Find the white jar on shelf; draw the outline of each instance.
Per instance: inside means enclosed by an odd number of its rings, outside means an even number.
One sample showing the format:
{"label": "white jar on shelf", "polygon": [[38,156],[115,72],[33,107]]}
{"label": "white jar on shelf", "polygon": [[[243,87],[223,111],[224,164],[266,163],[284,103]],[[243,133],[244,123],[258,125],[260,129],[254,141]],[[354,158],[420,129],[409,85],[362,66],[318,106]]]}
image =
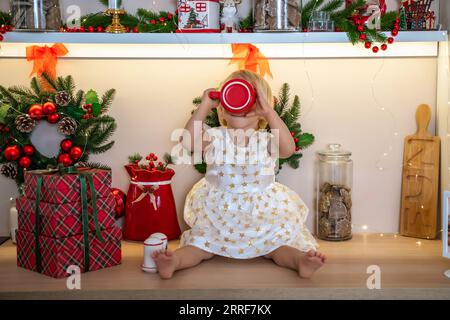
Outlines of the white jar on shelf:
{"label": "white jar on shelf", "polygon": [[254,0],[254,6],[253,10],[254,20],[254,30],[257,31],[300,31],[301,13],[301,0]]}

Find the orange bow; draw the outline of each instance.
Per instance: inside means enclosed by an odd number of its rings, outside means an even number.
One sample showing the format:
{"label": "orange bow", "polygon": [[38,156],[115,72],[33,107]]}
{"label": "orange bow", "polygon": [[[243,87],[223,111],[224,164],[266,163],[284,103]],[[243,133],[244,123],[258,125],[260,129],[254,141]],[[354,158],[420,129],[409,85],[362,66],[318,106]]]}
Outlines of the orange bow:
{"label": "orange bow", "polygon": [[259,65],[259,71],[260,75],[264,77],[266,73],[273,78],[270,69],[269,63],[267,58],[261,53],[257,47],[251,44],[232,44],[232,48],[233,56],[229,64],[237,62],[239,70],[248,70],[256,73]]}
{"label": "orange bow", "polygon": [[38,46],[30,46],[26,48],[27,61],[34,61],[33,69],[30,76],[34,74],[39,77],[45,72],[51,79],[56,79],[56,65],[58,57],[65,56],[68,52],[67,48],[61,43],[57,43],[50,47],[46,45],[42,47]]}

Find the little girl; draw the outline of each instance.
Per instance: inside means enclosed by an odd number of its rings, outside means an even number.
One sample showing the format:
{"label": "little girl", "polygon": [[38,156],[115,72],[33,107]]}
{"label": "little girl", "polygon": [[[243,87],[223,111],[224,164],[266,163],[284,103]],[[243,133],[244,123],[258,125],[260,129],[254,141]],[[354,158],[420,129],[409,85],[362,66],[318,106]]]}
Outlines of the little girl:
{"label": "little girl", "polygon": [[[326,257],[315,250],[317,243],[304,225],[308,212],[306,205],[295,192],[275,181],[275,169],[276,163],[274,157],[289,158],[295,151],[295,145],[289,130],[273,108],[273,98],[269,84],[260,76],[250,71],[237,71],[230,75],[227,80],[238,78],[246,80],[254,86],[256,91],[256,103],[245,116],[230,115],[217,101],[209,99],[210,88],[204,92],[201,104],[188,121],[186,128],[191,136],[183,136],[183,143],[191,142],[190,146],[199,145],[200,150],[191,147],[191,151],[202,151],[207,159],[215,158],[215,162],[209,163],[205,177],[195,184],[187,196],[184,211],[184,218],[191,229],[184,232],[181,238],[180,247],[173,252],[169,251],[154,252],[153,256],[161,278],[170,279],[175,271],[191,267],[216,255],[239,259],[246,259],[262,256],[271,259],[280,266],[296,270],[301,278],[308,278],[325,263]],[[198,122],[203,123],[213,107],[217,107],[221,127],[208,129],[205,135],[202,131],[202,125],[198,126]],[[258,154],[258,161],[244,161],[236,162],[236,155],[233,150],[247,157]],[[274,132],[278,132],[278,140],[275,147],[266,140],[274,140]],[[253,133],[240,139],[236,132],[248,131]],[[217,160],[221,154],[225,155],[223,162]],[[194,143],[195,139],[202,139],[202,143]],[[262,146],[268,146],[262,152],[258,152]],[[269,125],[271,133],[263,130]]]}

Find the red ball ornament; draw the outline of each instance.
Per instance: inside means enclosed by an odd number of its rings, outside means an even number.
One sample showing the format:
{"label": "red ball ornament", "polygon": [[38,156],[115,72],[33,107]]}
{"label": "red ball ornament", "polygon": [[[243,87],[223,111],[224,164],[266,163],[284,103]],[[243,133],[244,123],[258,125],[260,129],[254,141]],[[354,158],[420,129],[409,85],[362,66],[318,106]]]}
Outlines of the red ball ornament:
{"label": "red ball ornament", "polygon": [[23,148],[23,153],[27,156],[31,156],[35,153],[35,149],[34,146],[30,145],[25,145]]}
{"label": "red ball ornament", "polygon": [[295,132],[291,131],[290,133],[292,137],[295,135]]}
{"label": "red ball ornament", "polygon": [[92,26],[89,26],[88,28],[88,32],[93,33],[95,30],[96,29]]}
{"label": "red ball ornament", "polygon": [[43,113],[47,115],[52,114],[56,112],[56,105],[54,103],[50,102],[46,102],[42,107],[42,109]]}
{"label": "red ball ornament", "polygon": [[20,156],[20,151],[19,147],[15,146],[10,146],[5,149],[4,153],[4,157],[9,161],[16,161]]}
{"label": "red ball ornament", "polygon": [[102,26],[98,26],[97,28],[97,32],[103,32],[103,27]]}
{"label": "red ball ornament", "polygon": [[168,14],[167,18],[170,20],[174,17],[173,16],[172,14]]}
{"label": "red ball ornament", "polygon": [[2,26],[1,28],[0,26],[0,34],[5,34],[6,32],[6,28]]}
{"label": "red ball ornament", "polygon": [[383,51],[387,50],[388,47],[387,44],[383,44],[382,43],[381,48]]}
{"label": "red ball ornament", "polygon": [[359,32],[363,32],[364,30],[364,26],[362,25],[358,25],[357,29]]}
{"label": "red ball ornament", "polygon": [[73,144],[72,140],[68,139],[65,139],[61,141],[60,146],[62,150],[67,152],[68,151],[72,148]]}
{"label": "red ball ornament", "polygon": [[81,157],[83,153],[83,151],[80,147],[76,146],[70,149],[70,157],[75,160],[79,160]]}
{"label": "red ball ornament", "polygon": [[294,142],[297,143],[298,143],[299,139],[298,138],[294,138]]}
{"label": "red ball ornament", "polygon": [[130,29],[127,25],[125,28],[127,33],[130,33],[131,30]]}
{"label": "red ball ornament", "polygon": [[43,107],[40,105],[38,104],[34,104],[36,105],[33,105],[29,108],[28,113],[33,119],[38,120],[39,120],[43,118]]}
{"label": "red ball ornament", "polygon": [[133,29],[133,33],[138,33],[139,31],[138,27],[134,27]]}
{"label": "red ball ornament", "polygon": [[126,194],[121,190],[117,188],[112,188],[111,192],[115,200],[115,219],[117,219],[121,217],[125,214]]}
{"label": "red ball ornament", "polygon": [[365,48],[370,49],[372,45],[370,42],[365,42]]}
{"label": "red ball ornament", "polygon": [[64,154],[60,154],[58,157],[58,163],[60,163],[67,167],[68,166],[70,166],[73,162],[69,155],[70,154],[65,153]]}
{"label": "red ball ornament", "polygon": [[154,20],[150,20],[150,24],[156,24],[156,21]]}
{"label": "red ball ornament", "polygon": [[164,19],[166,18],[163,17],[159,18],[160,23],[161,22],[164,22],[166,20]]}
{"label": "red ball ornament", "polygon": [[4,39],[3,35],[0,34],[0,41],[3,41]]}
{"label": "red ball ornament", "polygon": [[23,168],[29,168],[31,164],[31,161],[29,157],[25,156],[21,158],[20,158],[19,162],[19,166]]}
{"label": "red ball ornament", "polygon": [[365,41],[367,38],[366,34],[360,34],[359,39],[363,41]]}
{"label": "red ball ornament", "polygon": [[86,30],[84,26],[80,26],[79,31],[80,32],[85,32]]}
{"label": "red ball ornament", "polygon": [[47,120],[48,122],[53,124],[57,123],[60,119],[60,115],[57,113],[53,113],[55,114],[50,114],[47,118]]}
{"label": "red ball ornament", "polygon": [[397,36],[399,31],[397,30],[399,29],[393,29],[391,33],[393,36]]}
{"label": "red ball ornament", "polygon": [[393,42],[395,41],[393,37],[389,37],[387,40],[389,44],[395,43]]}
{"label": "red ball ornament", "polygon": [[379,47],[378,46],[374,46],[372,49],[373,52],[376,53],[379,51]]}

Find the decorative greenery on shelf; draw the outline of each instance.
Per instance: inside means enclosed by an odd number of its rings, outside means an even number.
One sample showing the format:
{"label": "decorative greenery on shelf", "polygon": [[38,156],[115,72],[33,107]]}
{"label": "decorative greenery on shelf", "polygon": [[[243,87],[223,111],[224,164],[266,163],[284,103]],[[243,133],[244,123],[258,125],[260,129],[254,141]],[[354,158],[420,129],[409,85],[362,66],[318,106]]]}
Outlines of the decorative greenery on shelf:
{"label": "decorative greenery on shelf", "polygon": [[[315,138],[313,134],[304,132],[303,133],[301,125],[298,121],[300,116],[300,99],[296,94],[291,104],[289,106],[290,100],[290,88],[288,84],[284,83],[281,88],[277,98],[275,100],[274,109],[284,122],[290,131],[293,138],[296,144],[296,152],[290,157],[286,159],[278,159],[278,171],[282,169],[283,165],[286,164],[295,169],[299,167],[300,158],[303,156],[301,151],[313,144]],[[217,109],[212,109],[205,120],[205,124],[211,127],[220,127],[219,117],[218,119]],[[205,173],[207,168],[206,162],[202,163],[193,165],[199,173]],[[193,101],[194,106],[197,108],[201,102],[201,97],[196,97]]]}
{"label": "decorative greenery on shelf", "polygon": [[[66,166],[78,164],[77,165],[102,167],[94,163],[88,163],[89,155],[94,154],[104,153],[114,145],[114,141],[109,141],[117,126],[114,118],[105,114],[110,108],[116,91],[112,89],[106,91],[100,98],[94,90],[85,91],[77,90],[72,76],[58,77],[55,81],[44,74],[41,79],[32,78],[30,88],[15,86],[8,88],[0,86],[1,115],[0,120],[0,153],[1,173],[6,176],[15,180],[20,187],[23,180],[24,169],[44,169],[62,164]],[[61,142],[59,156],[49,158],[42,154],[31,143],[31,133],[39,121],[47,121],[54,124],[65,139]],[[8,148],[17,150],[18,156],[11,159],[7,152]],[[41,113],[34,113],[30,110],[41,107]],[[54,111],[50,113],[45,112],[45,105]],[[56,120],[51,122],[51,117],[56,115]]]}
{"label": "decorative greenery on shelf", "polygon": [[3,26],[8,26],[12,24],[12,18],[11,14],[6,12],[0,11],[0,26],[5,25]]}
{"label": "decorative greenery on shelf", "polygon": [[[332,21],[334,21],[336,29],[346,33],[350,41],[354,44],[360,42],[368,42],[372,43],[377,42],[385,43],[387,41],[387,37],[381,32],[374,29],[370,29],[364,26],[364,32],[367,36],[367,40],[360,40],[360,33],[357,28],[357,26],[351,18],[355,15],[355,13],[363,10],[366,5],[365,0],[360,0],[353,2],[342,9],[340,9],[344,4],[344,0],[331,0],[325,3],[325,0],[311,0],[302,8],[302,29],[305,30],[308,28],[308,24],[314,11],[322,11],[329,12]],[[381,16],[381,31],[390,31],[393,27],[398,14],[396,11],[390,11]]]}
{"label": "decorative greenery on shelf", "polygon": [[[130,31],[145,32],[174,33],[177,29],[178,16],[172,13],[164,11],[156,12],[140,8],[137,11],[136,15],[126,14],[121,17],[121,24],[130,29]],[[101,27],[104,29],[112,23],[112,17],[102,12],[82,16],[80,19],[80,24],[86,31],[90,27],[96,28]]]}

